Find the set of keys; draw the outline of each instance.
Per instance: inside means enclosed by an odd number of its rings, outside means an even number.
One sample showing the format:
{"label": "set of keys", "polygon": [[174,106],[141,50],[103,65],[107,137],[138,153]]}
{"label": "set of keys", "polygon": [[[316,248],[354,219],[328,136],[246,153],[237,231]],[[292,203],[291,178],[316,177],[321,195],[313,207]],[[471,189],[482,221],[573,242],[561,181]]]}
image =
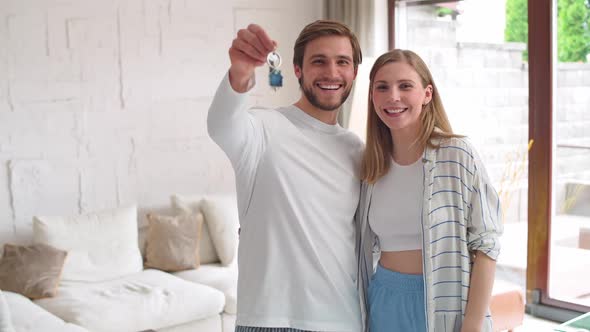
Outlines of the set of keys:
{"label": "set of keys", "polygon": [[272,87],[274,91],[278,90],[283,84],[283,77],[280,70],[278,68],[280,67],[282,60],[280,56],[275,50],[267,55],[267,63],[269,66],[269,83],[271,87]]}

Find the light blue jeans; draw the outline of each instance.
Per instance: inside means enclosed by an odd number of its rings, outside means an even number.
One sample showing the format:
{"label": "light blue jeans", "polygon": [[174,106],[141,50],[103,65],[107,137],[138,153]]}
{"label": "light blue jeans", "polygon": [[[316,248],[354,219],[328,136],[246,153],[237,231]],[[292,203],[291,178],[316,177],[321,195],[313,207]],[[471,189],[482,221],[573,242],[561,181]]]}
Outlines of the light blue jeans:
{"label": "light blue jeans", "polygon": [[400,273],[386,269],[379,265],[370,282],[368,291],[369,305],[369,315],[370,332],[394,332],[398,331],[411,332],[422,332],[426,331],[426,324],[424,300],[424,284],[422,275],[412,275]]}

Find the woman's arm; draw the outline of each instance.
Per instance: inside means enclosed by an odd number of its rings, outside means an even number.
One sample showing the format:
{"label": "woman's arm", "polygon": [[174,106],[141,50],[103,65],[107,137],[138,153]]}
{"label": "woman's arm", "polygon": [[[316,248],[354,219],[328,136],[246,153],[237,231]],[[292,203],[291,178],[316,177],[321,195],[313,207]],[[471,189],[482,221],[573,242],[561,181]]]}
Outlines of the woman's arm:
{"label": "woman's arm", "polygon": [[462,326],[461,332],[481,331],[482,327],[489,305],[495,274],[496,262],[481,251],[476,251],[475,256],[474,264],[472,269],[468,299],[465,315]]}

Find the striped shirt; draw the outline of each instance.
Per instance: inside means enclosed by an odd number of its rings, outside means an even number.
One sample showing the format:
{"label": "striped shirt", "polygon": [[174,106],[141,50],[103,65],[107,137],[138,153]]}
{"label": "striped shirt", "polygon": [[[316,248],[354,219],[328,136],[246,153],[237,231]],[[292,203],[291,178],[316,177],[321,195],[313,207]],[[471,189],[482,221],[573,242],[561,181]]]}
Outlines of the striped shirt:
{"label": "striped shirt", "polygon": [[[421,210],[423,266],[425,285],[425,307],[428,331],[460,331],[468,297],[473,253],[479,250],[496,261],[500,250],[498,238],[503,230],[499,197],[490,182],[484,167],[471,144],[465,138],[449,138],[441,141],[440,147],[435,149],[427,147],[423,156],[423,198]],[[367,309],[367,286],[374,269],[374,263],[379,253],[376,243],[376,237],[370,228],[368,221],[373,186],[365,183],[362,187],[361,199],[356,221],[359,229],[356,247],[359,260],[359,291],[362,301]],[[484,322],[483,331],[492,331],[492,317],[488,314]],[[366,322],[369,313],[363,310],[363,316]]]}

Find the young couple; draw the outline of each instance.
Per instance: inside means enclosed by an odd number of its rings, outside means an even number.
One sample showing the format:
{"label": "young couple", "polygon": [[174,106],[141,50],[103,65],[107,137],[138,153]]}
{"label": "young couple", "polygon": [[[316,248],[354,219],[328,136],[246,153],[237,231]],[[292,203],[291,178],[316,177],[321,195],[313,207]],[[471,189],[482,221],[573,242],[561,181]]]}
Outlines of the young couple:
{"label": "young couple", "polygon": [[345,332],[426,331],[493,331],[488,309],[502,228],[499,200],[473,147],[463,138],[453,133],[431,74],[423,61],[412,51],[392,50],[377,59],[370,73],[366,146],[354,135],[337,124],[338,111],[350,93],[362,56],[358,41],[347,26],[331,21],[317,21],[306,26],[295,42],[293,64],[303,94],[295,104],[274,110],[247,110],[247,92],[254,86],[254,69],[265,64],[267,54],[276,48],[276,44],[260,26],[253,24],[239,31],[229,51],[231,67],[218,88],[208,114],[209,135],[226,153],[235,171],[241,229],[238,258],[239,272],[236,332],[290,332],[313,331]]}

